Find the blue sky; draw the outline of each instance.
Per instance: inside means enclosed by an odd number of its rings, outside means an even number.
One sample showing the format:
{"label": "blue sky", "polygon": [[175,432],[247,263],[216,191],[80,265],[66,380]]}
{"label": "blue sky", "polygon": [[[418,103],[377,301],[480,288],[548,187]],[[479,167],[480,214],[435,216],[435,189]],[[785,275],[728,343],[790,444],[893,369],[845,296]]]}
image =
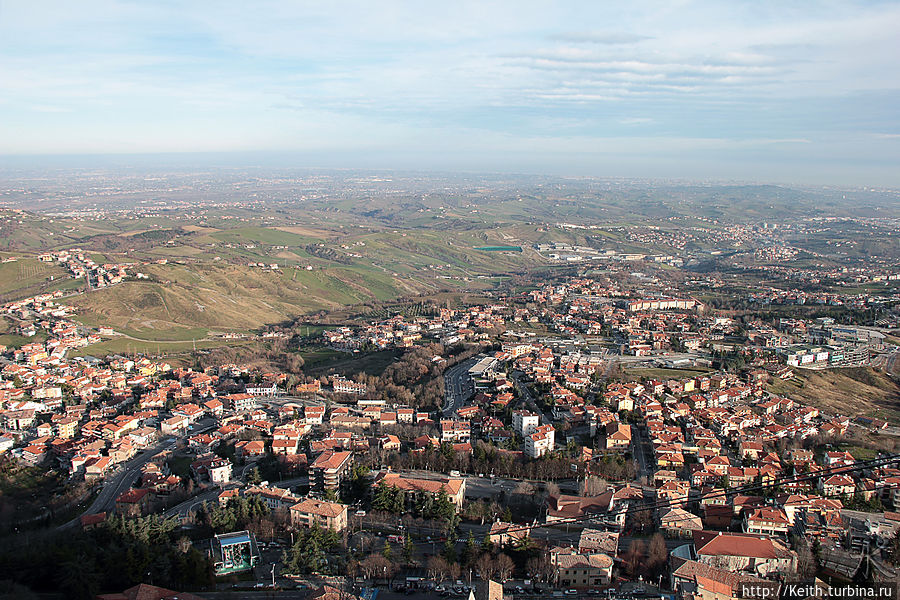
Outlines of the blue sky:
{"label": "blue sky", "polygon": [[309,166],[515,171],[575,175],[673,177],[900,186],[900,2],[679,1],[641,2],[534,1],[426,2],[33,2],[0,0],[0,155],[185,152],[289,152]]}

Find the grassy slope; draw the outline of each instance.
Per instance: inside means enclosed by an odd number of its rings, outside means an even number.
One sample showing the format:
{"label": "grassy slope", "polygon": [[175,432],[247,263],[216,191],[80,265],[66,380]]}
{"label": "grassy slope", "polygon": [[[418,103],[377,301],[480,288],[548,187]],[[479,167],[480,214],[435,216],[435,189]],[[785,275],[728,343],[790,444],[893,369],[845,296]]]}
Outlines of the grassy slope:
{"label": "grassy slope", "polygon": [[770,391],[793,398],[824,410],[852,417],[862,415],[883,418],[895,424],[900,423],[900,384],[889,376],[878,370],[867,368],[846,368],[819,371],[795,370],[797,377],[791,381],[777,381],[770,385]]}
{"label": "grassy slope", "polygon": [[44,263],[34,258],[21,258],[15,262],[0,263],[0,301],[4,302],[18,299],[40,293],[54,284],[63,282],[69,279],[67,271],[56,263]]}
{"label": "grassy slope", "polygon": [[281,272],[273,272],[236,265],[170,265],[150,265],[145,270],[156,279],[150,282],[128,282],[72,299],[79,311],[79,318],[89,324],[106,323],[137,337],[168,340],[185,338],[172,330],[180,328],[235,330],[247,330],[308,312],[416,292],[416,288],[402,284],[381,273],[361,268],[333,268],[310,271],[288,268]]}

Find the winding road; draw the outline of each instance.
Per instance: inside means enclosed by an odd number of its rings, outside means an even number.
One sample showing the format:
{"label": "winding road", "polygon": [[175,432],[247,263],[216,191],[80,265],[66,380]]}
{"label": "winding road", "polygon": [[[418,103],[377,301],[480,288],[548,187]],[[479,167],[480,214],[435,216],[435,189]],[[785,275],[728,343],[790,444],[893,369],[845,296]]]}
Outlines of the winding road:
{"label": "winding road", "polygon": [[[143,451],[123,465],[119,465],[115,473],[107,478],[102,484],[100,492],[83,515],[89,515],[112,510],[115,504],[115,499],[125,491],[130,488],[132,484],[140,474],[143,467],[157,455],[164,451],[173,448],[176,442],[175,438],[167,437],[148,449]],[[80,524],[81,514],[71,520],[58,526],[56,530],[64,530]]]}

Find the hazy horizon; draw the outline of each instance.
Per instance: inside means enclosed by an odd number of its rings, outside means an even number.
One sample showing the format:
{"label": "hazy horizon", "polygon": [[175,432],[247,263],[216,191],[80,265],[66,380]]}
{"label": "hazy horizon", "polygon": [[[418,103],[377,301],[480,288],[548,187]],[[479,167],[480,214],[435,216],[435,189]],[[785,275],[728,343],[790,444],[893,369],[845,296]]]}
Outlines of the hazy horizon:
{"label": "hazy horizon", "polygon": [[87,163],[107,157],[176,156],[194,160],[203,155],[223,162],[264,159],[273,165],[302,160],[298,167],[469,172],[900,187],[900,5],[889,2],[832,2],[796,8],[773,2],[749,3],[642,2],[628,7],[541,2],[466,3],[450,7],[398,2],[319,5],[271,3],[246,7],[197,2],[186,6],[116,2],[59,3],[51,9],[0,1],[0,107],[0,163],[15,164],[75,157]]}

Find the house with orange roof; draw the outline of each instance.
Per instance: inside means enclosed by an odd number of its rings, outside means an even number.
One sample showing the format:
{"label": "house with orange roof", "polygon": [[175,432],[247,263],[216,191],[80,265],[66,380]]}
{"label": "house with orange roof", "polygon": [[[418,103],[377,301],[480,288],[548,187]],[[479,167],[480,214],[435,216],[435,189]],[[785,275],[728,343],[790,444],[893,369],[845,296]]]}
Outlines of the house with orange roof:
{"label": "house with orange roof", "polygon": [[256,497],[261,499],[269,509],[274,510],[290,506],[297,502],[298,498],[289,489],[260,485],[258,486],[251,486],[242,491],[242,495],[246,497]]}
{"label": "house with orange roof", "polygon": [[631,426],[617,421],[613,421],[607,425],[605,433],[604,443],[607,450],[615,450],[626,449],[631,445],[632,437]]}
{"label": "house with orange roof", "polygon": [[378,440],[379,445],[383,450],[390,451],[395,451],[400,450],[401,444],[399,437],[395,435],[390,434],[380,437]]}
{"label": "house with orange roof", "polygon": [[829,497],[852,496],[855,491],[855,484],[853,479],[846,475],[840,474],[836,474],[828,477],[824,477],[819,480],[819,485],[822,495]]}
{"label": "house with orange roof", "polygon": [[265,453],[265,443],[261,440],[243,440],[235,443],[235,455],[239,458],[245,460],[264,455]]}
{"label": "house with orange roof", "polygon": [[721,569],[764,577],[795,574],[797,567],[797,554],[788,548],[781,542],[770,537],[752,534],[703,531],[695,531],[694,536],[694,546],[696,550],[697,561]]}
{"label": "house with orange roof", "polygon": [[747,533],[760,534],[779,537],[786,538],[791,528],[788,518],[784,510],[780,508],[766,507],[761,507],[747,513],[743,522],[743,530]]}
{"label": "house with orange roof", "polygon": [[700,517],[678,506],[674,507],[663,509],[659,517],[660,529],[669,536],[678,537],[690,537],[693,531],[702,530],[703,526],[702,521]]}
{"label": "house with orange roof", "polygon": [[126,491],[117,497],[115,501],[115,509],[117,514],[129,517],[136,517],[146,513],[149,507],[153,497],[151,491],[146,488],[133,488]]}
{"label": "house with orange roof", "polygon": [[328,490],[337,490],[343,480],[349,472],[353,462],[353,454],[349,451],[343,451],[325,450],[309,465],[310,478],[318,492],[324,492]]}
{"label": "house with orange roof", "polygon": [[541,425],[536,428],[534,432],[525,437],[525,454],[532,458],[538,458],[555,450],[555,430],[552,425]]}
{"label": "house with orange roof", "polygon": [[744,584],[769,584],[766,580],[752,575],[733,572],[727,569],[721,569],[692,560],[688,560],[678,565],[672,573],[673,588],[683,597],[691,597],[701,600],[733,600],[742,596]]}
{"label": "house with orange roof", "polygon": [[437,496],[442,490],[459,510],[465,498],[466,479],[458,477],[431,479],[420,478],[386,471],[381,471],[375,478],[376,485],[383,481],[385,485],[399,489],[412,495],[422,493]]}
{"label": "house with orange roof", "polygon": [[165,435],[177,435],[186,430],[189,424],[187,417],[183,416],[177,416],[177,415],[163,421],[160,425],[160,431]]}
{"label": "house with orange roof", "polygon": [[306,527],[310,528],[316,526],[334,530],[339,532],[346,528],[348,520],[348,511],[347,506],[339,503],[323,501],[307,498],[289,507],[291,522],[296,527]]}
{"label": "house with orange roof", "polygon": [[100,478],[106,475],[108,471],[113,464],[109,457],[104,456],[91,459],[84,463],[84,468],[85,478],[87,480]]}

